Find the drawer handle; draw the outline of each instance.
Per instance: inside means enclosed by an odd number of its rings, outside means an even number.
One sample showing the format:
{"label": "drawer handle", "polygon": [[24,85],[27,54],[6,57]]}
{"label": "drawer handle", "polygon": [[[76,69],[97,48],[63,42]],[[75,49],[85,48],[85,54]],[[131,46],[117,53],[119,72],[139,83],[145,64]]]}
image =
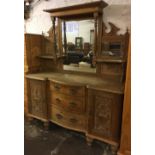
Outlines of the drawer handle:
{"label": "drawer handle", "polygon": [[70,102],[70,104],[69,102],[70,106],[73,106],[74,107],[78,105],[74,102]]}
{"label": "drawer handle", "polygon": [[73,123],[77,123],[78,121],[78,120],[74,118],[70,118],[70,122]]}
{"label": "drawer handle", "polygon": [[61,120],[62,118],[63,120],[63,116],[60,114],[56,114],[57,119]]}
{"label": "drawer handle", "polygon": [[60,90],[61,87],[58,85],[54,85],[54,87],[56,90]]}
{"label": "drawer handle", "polygon": [[77,90],[75,89],[70,89],[70,93],[73,95],[77,93]]}
{"label": "drawer handle", "polygon": [[61,100],[58,98],[56,98],[56,102],[59,103],[61,103]]}

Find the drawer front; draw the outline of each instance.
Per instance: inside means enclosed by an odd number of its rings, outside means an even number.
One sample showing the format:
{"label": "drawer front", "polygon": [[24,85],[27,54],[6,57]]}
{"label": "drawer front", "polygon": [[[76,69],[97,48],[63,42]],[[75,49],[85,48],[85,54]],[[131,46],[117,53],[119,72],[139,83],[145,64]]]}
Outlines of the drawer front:
{"label": "drawer front", "polygon": [[54,104],[61,108],[71,112],[74,111],[76,113],[84,113],[85,111],[85,98],[83,97],[73,97],[66,95],[54,92],[52,94],[52,104]]}
{"label": "drawer front", "polygon": [[63,110],[58,109],[58,107],[54,106],[52,106],[51,115],[51,120],[52,120],[57,123],[65,127],[71,128],[72,129],[85,130],[86,123],[85,118],[85,116],[81,115],[79,115],[71,113],[64,112]]}
{"label": "drawer front", "polygon": [[50,85],[51,90],[57,92],[73,96],[85,96],[85,87],[83,86],[71,86],[63,84],[62,84],[55,82],[51,82]]}

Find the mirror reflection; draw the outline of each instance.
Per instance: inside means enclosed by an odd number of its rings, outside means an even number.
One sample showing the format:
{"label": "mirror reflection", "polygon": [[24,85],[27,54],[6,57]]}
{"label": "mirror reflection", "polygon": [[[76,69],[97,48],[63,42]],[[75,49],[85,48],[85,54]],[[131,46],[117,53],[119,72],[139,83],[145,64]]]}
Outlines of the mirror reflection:
{"label": "mirror reflection", "polygon": [[83,72],[96,73],[96,68],[93,62],[93,57],[94,51],[93,53],[94,37],[94,20],[83,20],[81,21],[68,21],[62,22],[62,36],[63,50],[63,54],[64,52],[66,56],[64,60],[63,67],[64,70],[80,71]]}

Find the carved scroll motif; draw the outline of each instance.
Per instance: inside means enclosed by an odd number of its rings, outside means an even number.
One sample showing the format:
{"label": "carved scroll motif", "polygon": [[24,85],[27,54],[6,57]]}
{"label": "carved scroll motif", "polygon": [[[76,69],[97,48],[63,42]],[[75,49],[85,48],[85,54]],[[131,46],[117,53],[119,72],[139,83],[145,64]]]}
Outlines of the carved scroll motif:
{"label": "carved scroll motif", "polygon": [[111,120],[112,116],[111,111],[111,107],[112,99],[108,98],[104,98],[102,97],[96,96],[95,111],[95,125],[94,123],[95,130],[99,130],[97,131],[105,135],[110,136],[111,134]]}
{"label": "carved scroll motif", "polygon": [[110,21],[108,24],[110,25],[111,29],[111,31],[107,33],[106,30],[107,28],[104,22],[102,25],[103,29],[102,28],[103,32],[102,31],[103,35],[104,36],[123,36],[129,33],[128,30],[129,29],[127,29],[125,34],[123,35],[117,35],[117,32],[121,29],[119,28],[112,23]]}

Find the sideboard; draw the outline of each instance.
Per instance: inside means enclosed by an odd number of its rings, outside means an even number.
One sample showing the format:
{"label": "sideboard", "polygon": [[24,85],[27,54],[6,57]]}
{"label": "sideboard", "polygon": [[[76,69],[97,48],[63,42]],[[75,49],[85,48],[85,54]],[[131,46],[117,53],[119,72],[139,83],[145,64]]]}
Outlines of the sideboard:
{"label": "sideboard", "polygon": [[77,131],[84,132],[86,135],[88,144],[92,144],[91,143],[93,139],[98,139],[107,143],[111,144],[113,151],[117,151],[119,142],[121,122],[121,118],[123,102],[123,88],[122,84],[116,83],[111,81],[101,80],[103,79],[98,77],[87,75],[80,75],[67,73],[51,72],[46,73],[40,73],[30,74],[26,75],[28,86],[28,90],[29,112],[28,116],[31,117],[36,118],[44,122],[46,127],[50,121],[59,125],[63,127]]}
{"label": "sideboard", "polygon": [[[68,129],[74,130],[80,132],[85,133],[88,145],[91,145],[93,138],[110,144],[113,155],[116,155],[120,144],[120,138],[124,91],[124,85],[126,74],[127,49],[128,43],[128,31],[123,35],[117,35],[118,28],[114,24],[110,23],[111,29],[110,33],[106,33],[106,28],[102,20],[103,10],[108,4],[102,1],[94,2],[61,8],[52,9],[43,11],[50,13],[53,25],[49,33],[50,35],[48,39],[41,35],[29,34],[25,34],[27,63],[28,69],[25,76],[26,80],[26,93],[28,105],[28,111],[27,115],[29,119],[35,118],[43,121],[46,128],[48,128],[49,123],[51,122]],[[81,20],[90,18],[94,20],[94,33],[93,58],[93,65],[96,66],[96,74],[82,72],[68,71],[63,69],[63,62],[66,57],[66,50],[65,21],[70,20]],[[64,44],[62,44],[62,24],[64,24]],[[55,23],[57,20],[57,28]]]}

